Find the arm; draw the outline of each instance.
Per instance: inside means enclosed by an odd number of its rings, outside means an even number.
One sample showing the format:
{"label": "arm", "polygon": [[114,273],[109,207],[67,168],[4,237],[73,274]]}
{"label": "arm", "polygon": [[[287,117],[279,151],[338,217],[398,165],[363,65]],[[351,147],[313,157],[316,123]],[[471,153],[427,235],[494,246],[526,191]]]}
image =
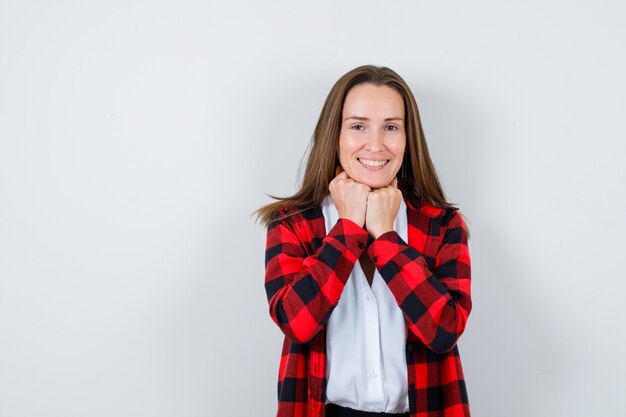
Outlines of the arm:
{"label": "arm", "polygon": [[321,245],[315,254],[308,256],[293,227],[293,221],[290,217],[282,220],[273,220],[268,227],[265,256],[265,288],[268,299],[270,316],[286,336],[299,343],[304,343],[313,337],[326,323],[333,309],[337,304],[346,283],[356,262],[365,248],[368,235],[367,231],[349,219],[340,218],[324,239]]}
{"label": "arm", "polygon": [[393,230],[379,236],[368,249],[368,254],[373,260],[382,277],[387,283],[399,306],[403,311],[409,328],[427,347],[436,352],[443,353],[452,349],[465,329],[466,323],[471,310],[470,275],[470,262],[465,225],[459,212],[455,209],[446,228],[432,271],[429,270],[424,256],[408,244]]}

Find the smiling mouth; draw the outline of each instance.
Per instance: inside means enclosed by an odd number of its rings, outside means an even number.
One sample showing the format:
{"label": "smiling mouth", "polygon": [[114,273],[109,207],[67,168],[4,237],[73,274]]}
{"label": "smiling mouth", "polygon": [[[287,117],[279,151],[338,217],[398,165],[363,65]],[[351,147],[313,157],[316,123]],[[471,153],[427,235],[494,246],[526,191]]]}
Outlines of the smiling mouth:
{"label": "smiling mouth", "polygon": [[377,161],[358,158],[356,159],[362,164],[369,167],[381,167],[385,165],[389,162],[389,160]]}

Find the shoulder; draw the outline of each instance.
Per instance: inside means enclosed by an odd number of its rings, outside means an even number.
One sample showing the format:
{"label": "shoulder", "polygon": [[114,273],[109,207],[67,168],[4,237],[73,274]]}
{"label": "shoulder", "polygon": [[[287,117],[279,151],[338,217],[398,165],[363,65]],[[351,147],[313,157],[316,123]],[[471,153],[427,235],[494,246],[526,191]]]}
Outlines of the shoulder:
{"label": "shoulder", "polygon": [[323,214],[320,205],[315,205],[311,207],[299,207],[293,204],[284,204],[277,209],[271,214],[270,221],[268,228],[272,228],[279,224],[295,225],[323,220]]}
{"label": "shoulder", "polygon": [[408,223],[421,230],[427,235],[433,233],[435,237],[448,233],[460,233],[469,236],[469,231],[463,215],[461,211],[458,207],[450,206],[443,207],[434,205],[417,196],[402,193],[409,212]]}
{"label": "shoulder", "polygon": [[442,222],[447,222],[457,213],[459,213],[459,208],[450,206],[446,207],[435,206],[424,199],[418,196],[406,193],[403,193],[403,197],[408,209],[421,216],[430,219],[438,219]]}

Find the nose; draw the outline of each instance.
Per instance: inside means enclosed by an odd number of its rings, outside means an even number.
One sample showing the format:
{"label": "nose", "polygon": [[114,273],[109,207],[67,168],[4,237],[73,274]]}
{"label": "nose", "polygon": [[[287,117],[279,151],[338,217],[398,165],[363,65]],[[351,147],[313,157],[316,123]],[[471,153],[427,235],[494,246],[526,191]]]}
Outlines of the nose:
{"label": "nose", "polygon": [[384,138],[381,132],[375,131],[368,136],[365,148],[373,152],[378,152],[384,148]]}

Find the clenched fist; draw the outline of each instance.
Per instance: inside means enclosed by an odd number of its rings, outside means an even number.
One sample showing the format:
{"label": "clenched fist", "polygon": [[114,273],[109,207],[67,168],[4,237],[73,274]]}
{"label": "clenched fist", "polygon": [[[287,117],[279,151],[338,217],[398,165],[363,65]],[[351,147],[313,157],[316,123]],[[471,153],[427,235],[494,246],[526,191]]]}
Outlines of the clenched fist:
{"label": "clenched fist", "polygon": [[371,188],[365,184],[357,182],[350,178],[339,166],[336,170],[336,177],[330,182],[329,187],[330,194],[339,216],[339,218],[348,218],[361,227],[364,227],[366,219],[366,209],[368,198]]}
{"label": "clenched fist", "polygon": [[401,190],[397,188],[397,178],[394,178],[390,184],[384,187],[370,191],[367,197],[365,228],[374,239],[387,232],[393,230],[394,221],[398,213],[403,196]]}

